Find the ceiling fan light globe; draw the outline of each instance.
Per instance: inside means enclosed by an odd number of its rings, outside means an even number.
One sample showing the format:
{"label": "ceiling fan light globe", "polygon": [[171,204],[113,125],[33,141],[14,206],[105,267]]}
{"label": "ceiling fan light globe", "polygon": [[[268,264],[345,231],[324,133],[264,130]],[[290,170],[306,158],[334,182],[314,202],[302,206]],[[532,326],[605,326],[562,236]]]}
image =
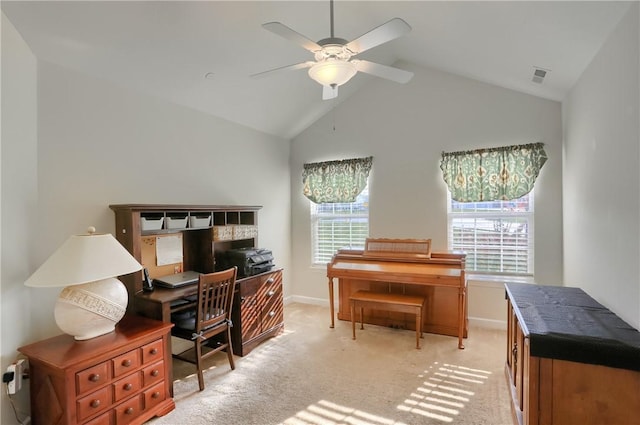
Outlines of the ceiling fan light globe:
{"label": "ceiling fan light globe", "polygon": [[321,85],[333,87],[342,85],[349,81],[357,72],[357,68],[352,62],[344,61],[329,60],[327,61],[317,63],[310,68],[308,72],[309,76]]}

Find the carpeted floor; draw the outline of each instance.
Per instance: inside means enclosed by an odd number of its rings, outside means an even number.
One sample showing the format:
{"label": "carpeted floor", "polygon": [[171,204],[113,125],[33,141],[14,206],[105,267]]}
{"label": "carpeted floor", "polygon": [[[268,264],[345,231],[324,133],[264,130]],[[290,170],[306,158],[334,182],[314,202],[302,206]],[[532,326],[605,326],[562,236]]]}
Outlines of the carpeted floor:
{"label": "carpeted floor", "polygon": [[151,424],[271,425],[276,424],[301,425],[305,424],[334,425],[338,424],[371,425],[431,424],[508,425],[512,424],[509,403],[510,397],[504,374],[506,333],[502,331],[471,327],[464,351],[457,348],[457,338],[426,333],[420,350],[415,349],[415,334],[411,331],[365,325],[365,330],[357,330],[357,340],[351,340],[351,322],[337,321],[335,330],[328,327],[330,317],[328,308],[294,303],[285,306],[285,333],[265,342],[245,357],[236,357],[236,370],[231,372],[225,353],[220,353],[210,360],[210,367],[205,373],[206,389],[199,393],[195,366],[174,359],[174,398],[177,408],[166,416],[152,420]]}

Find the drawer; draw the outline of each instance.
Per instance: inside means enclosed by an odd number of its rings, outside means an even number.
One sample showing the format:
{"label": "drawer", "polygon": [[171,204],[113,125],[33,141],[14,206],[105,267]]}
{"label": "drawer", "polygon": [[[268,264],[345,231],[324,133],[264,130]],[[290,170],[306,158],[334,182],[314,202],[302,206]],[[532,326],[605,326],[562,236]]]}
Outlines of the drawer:
{"label": "drawer", "polygon": [[112,385],[113,389],[114,401],[116,402],[132,395],[142,388],[141,383],[141,372],[136,372],[116,381]]}
{"label": "drawer", "polygon": [[161,382],[144,391],[144,408],[147,410],[156,405],[162,401],[166,399],[165,382]]}
{"label": "drawer", "polygon": [[271,303],[275,300],[282,300],[282,291],[283,291],[281,273],[271,273],[271,274],[260,276],[260,285],[258,295],[258,302],[261,306],[265,306],[265,304]]}
{"label": "drawer", "polygon": [[119,405],[115,408],[116,424],[119,425],[127,424],[140,415],[143,411],[143,401],[142,394],[139,395],[130,399]]}
{"label": "drawer", "polygon": [[111,397],[111,388],[107,386],[88,395],[77,400],[76,404],[77,416],[79,422],[110,407],[112,402]]}
{"label": "drawer", "polygon": [[273,300],[281,300],[283,291],[282,284],[281,280],[276,278],[276,276],[272,276],[271,278],[265,280],[264,285],[260,287],[259,298],[259,303],[263,304],[273,302]]}
{"label": "drawer", "polygon": [[113,376],[118,377],[131,372],[137,369],[141,366],[140,353],[140,349],[135,349],[112,359],[113,367]]}
{"label": "drawer", "polygon": [[283,323],[284,319],[283,310],[283,303],[281,297],[279,301],[274,300],[274,302],[266,304],[263,309],[261,331],[265,332]]}
{"label": "drawer", "polygon": [[265,275],[259,277],[260,279],[260,285],[266,287],[272,287],[279,286],[281,282],[281,279],[279,279],[279,273],[273,273]]}
{"label": "drawer", "polygon": [[253,296],[257,294],[258,288],[260,281],[256,278],[251,278],[241,282],[239,285],[240,287],[239,292],[241,297],[248,297]]}
{"label": "drawer", "polygon": [[112,411],[109,411],[99,416],[90,421],[85,423],[84,425],[111,425],[112,421],[111,420],[112,415]]}
{"label": "drawer", "polygon": [[80,372],[76,373],[76,395],[80,395],[90,391],[92,391],[107,383],[110,379],[109,366],[109,362],[104,362],[84,370]]}
{"label": "drawer", "polygon": [[163,351],[164,344],[162,339],[153,342],[145,345],[142,348],[142,364],[150,364],[163,359],[164,349]]}
{"label": "drawer", "polygon": [[165,366],[163,361],[160,361],[143,369],[143,387],[146,387],[152,384],[163,380],[165,376],[164,372],[165,370]]}

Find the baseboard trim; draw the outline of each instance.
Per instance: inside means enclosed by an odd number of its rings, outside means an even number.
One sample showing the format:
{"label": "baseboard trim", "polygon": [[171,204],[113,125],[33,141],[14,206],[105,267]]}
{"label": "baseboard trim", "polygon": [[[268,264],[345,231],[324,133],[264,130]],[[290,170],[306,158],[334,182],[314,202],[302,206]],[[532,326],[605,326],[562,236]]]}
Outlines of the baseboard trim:
{"label": "baseboard trim", "polygon": [[[472,317],[469,317],[469,323],[474,326],[492,329],[507,330],[507,325],[506,321],[497,320]],[[326,307],[329,307],[329,301],[326,299],[302,296],[297,295],[293,295],[284,298],[284,303],[285,305],[296,302],[304,304],[308,304]],[[335,303],[337,309],[338,302]]]}
{"label": "baseboard trim", "polygon": [[491,319],[478,318],[474,317],[470,317],[468,318],[470,325],[479,327],[491,329],[506,330],[507,328],[507,322],[499,320]]}
{"label": "baseboard trim", "polygon": [[[329,301],[326,299],[310,297],[295,295],[285,297],[283,301],[285,305],[290,303],[297,302],[305,304],[317,305],[320,306],[329,307]],[[336,300],[335,306],[337,307],[338,304]]]}

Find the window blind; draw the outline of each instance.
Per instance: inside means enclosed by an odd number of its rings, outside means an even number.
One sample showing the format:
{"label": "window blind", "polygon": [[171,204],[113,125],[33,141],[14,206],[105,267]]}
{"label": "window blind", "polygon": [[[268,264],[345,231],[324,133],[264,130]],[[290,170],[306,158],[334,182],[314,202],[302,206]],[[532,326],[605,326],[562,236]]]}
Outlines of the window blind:
{"label": "window blind", "polygon": [[312,254],[312,264],[327,264],[338,249],[346,247],[363,247],[369,232],[369,200],[368,187],[365,186],[364,190],[358,195],[355,202],[349,203],[318,204],[311,202]]}
{"label": "window blind", "polygon": [[449,223],[449,250],[463,251],[467,254],[466,261],[466,269],[478,272],[529,275],[533,274],[534,254],[534,240],[533,197],[531,193],[512,201],[501,201],[466,203],[462,203],[450,200]]}

